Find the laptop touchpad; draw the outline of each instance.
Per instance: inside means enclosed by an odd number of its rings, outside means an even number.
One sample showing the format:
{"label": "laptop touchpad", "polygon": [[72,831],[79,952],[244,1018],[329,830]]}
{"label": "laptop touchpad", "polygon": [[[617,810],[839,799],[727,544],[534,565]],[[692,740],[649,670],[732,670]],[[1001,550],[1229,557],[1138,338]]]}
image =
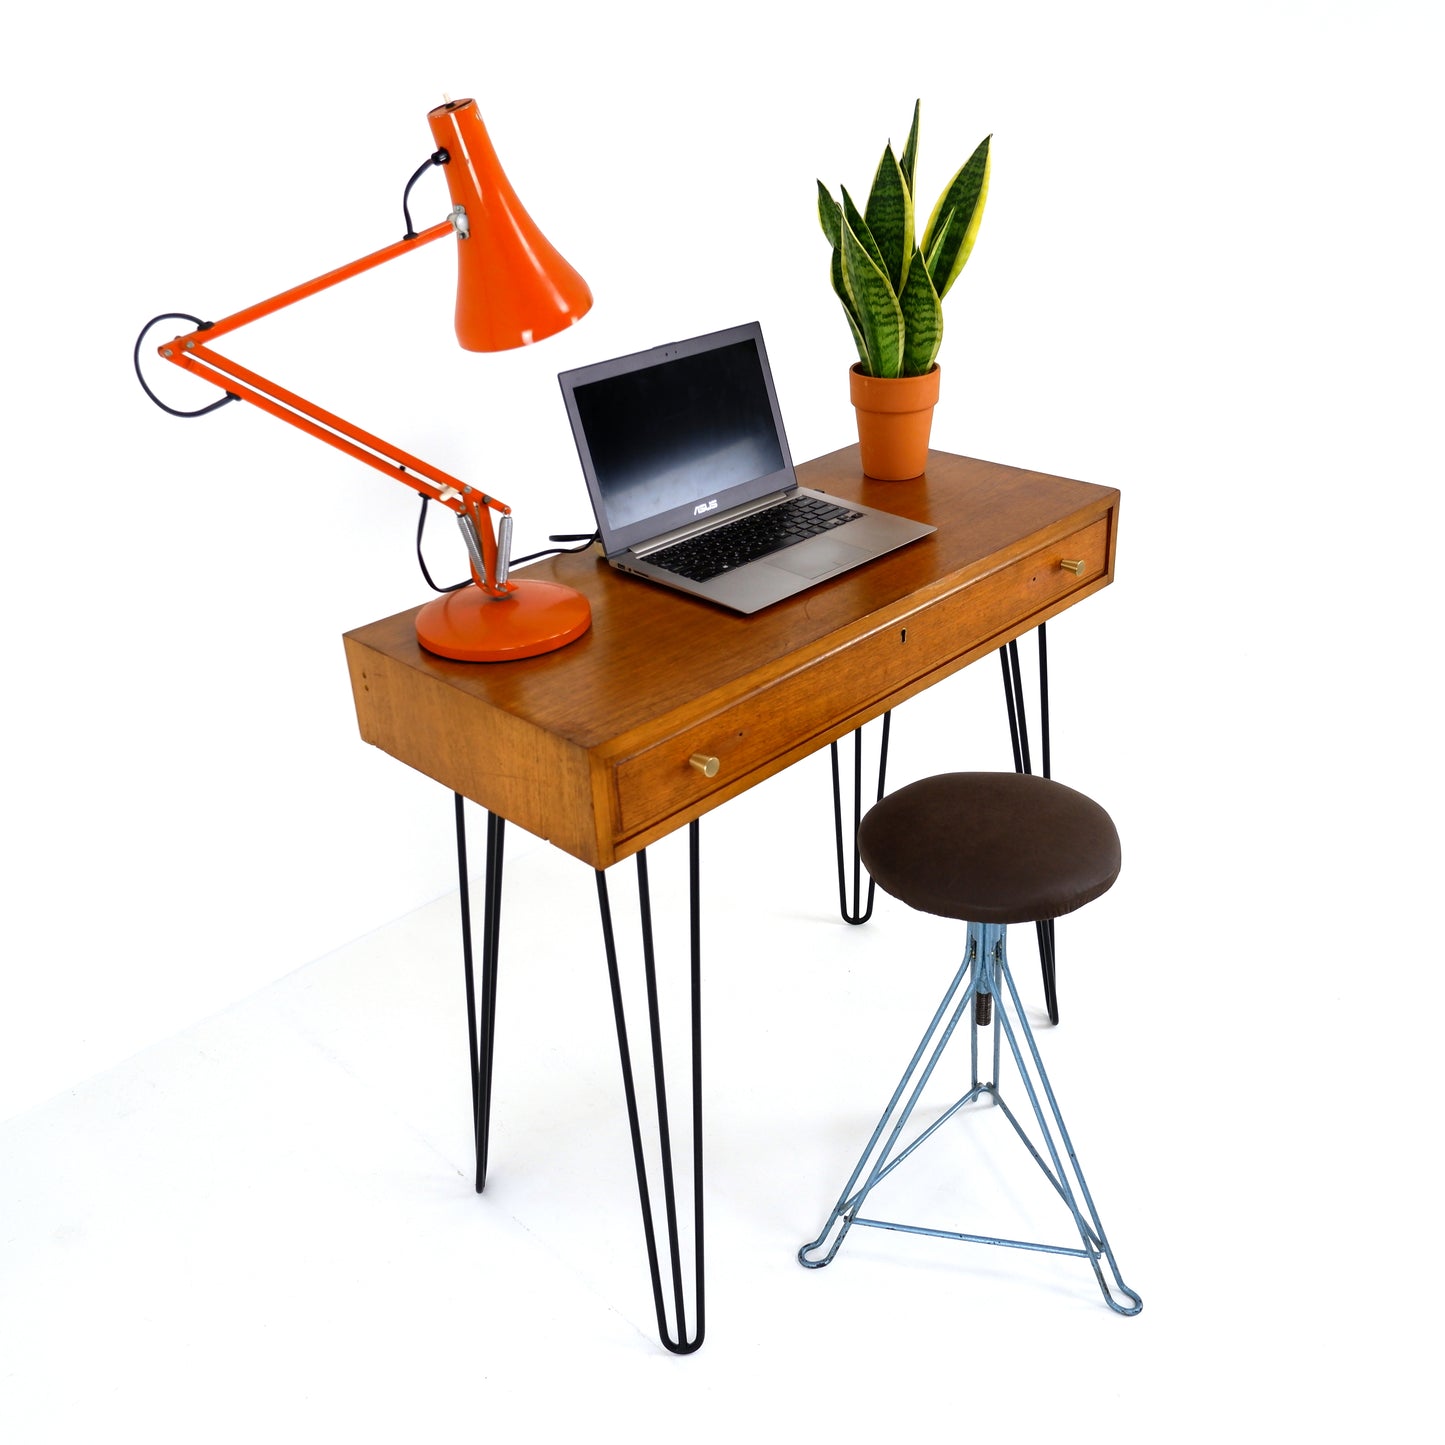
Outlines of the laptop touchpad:
{"label": "laptop touchpad", "polygon": [[857,564],[870,554],[829,536],[815,538],[766,558],[770,564],[805,577],[818,577]]}

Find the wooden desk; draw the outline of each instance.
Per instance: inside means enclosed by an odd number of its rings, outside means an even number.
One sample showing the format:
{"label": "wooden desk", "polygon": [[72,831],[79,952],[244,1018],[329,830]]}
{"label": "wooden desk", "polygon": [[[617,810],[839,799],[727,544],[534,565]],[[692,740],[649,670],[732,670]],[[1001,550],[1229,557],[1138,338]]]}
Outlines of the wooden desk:
{"label": "wooden desk", "polygon": [[[801,484],[935,524],[935,534],[749,618],[615,572],[592,553],[557,558],[527,570],[583,590],[592,604],[593,628],[574,645],[543,657],[494,666],[455,662],[428,654],[416,642],[412,610],[348,633],[345,642],[362,739],[596,868],[606,868],[889,709],[1101,588],[1113,578],[1119,497],[1118,490],[934,452],[925,479],[878,483],[862,476],[854,446],[797,467]],[[719,770],[710,781],[688,762],[696,753],[718,758]],[[1063,560],[1085,562],[1079,575],[1062,567]]]}
{"label": "wooden desk", "polygon": [[[614,572],[594,553],[556,558],[527,571],[578,587],[592,603],[593,628],[576,643],[544,657],[497,665],[452,662],[420,649],[412,610],[346,634],[345,643],[362,737],[453,790],[456,804],[479,1192],[486,1174],[504,819],[517,823],[599,870],[596,877],[659,1335],[667,1349],[686,1354],[703,1343],[704,1311],[697,819],[708,811],[1015,638],[1111,582],[1114,573],[1119,495],[1114,489],[935,452],[924,479],[888,483],[863,478],[854,446],[798,467],[803,485],[935,524],[931,536],[749,618]],[[657,989],[649,918],[644,907],[643,930],[673,1321],[668,1322],[631,1064],[605,869],[635,853],[643,882],[647,844],[691,823],[692,987],[693,1332],[688,1334],[666,1097],[680,1097],[666,1082],[656,1011]],[[462,797],[484,806],[489,814],[482,987],[474,991]],[[711,779],[690,762],[696,754],[719,760]]]}

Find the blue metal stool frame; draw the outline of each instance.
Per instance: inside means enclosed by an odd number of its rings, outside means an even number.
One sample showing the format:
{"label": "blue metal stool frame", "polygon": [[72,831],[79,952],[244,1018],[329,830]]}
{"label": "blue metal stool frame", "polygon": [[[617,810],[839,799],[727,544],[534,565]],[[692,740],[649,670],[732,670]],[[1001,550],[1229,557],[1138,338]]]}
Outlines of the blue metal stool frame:
{"label": "blue metal stool frame", "polygon": [[[1075,1257],[1089,1261],[1106,1303],[1120,1315],[1135,1315],[1142,1309],[1142,1298],[1124,1283],[1086,1183],[1006,962],[1006,925],[969,923],[965,957],[818,1238],[798,1250],[799,1263],[815,1269],[830,1263],[853,1225]],[[997,1105],[1070,1212],[1080,1239],[1080,1247],[1029,1242],[863,1217],[861,1212],[871,1190],[966,1105],[985,1098]],[[972,1087],[906,1146],[898,1147],[901,1135],[969,1003],[976,998],[997,1000],[992,1012],[992,1079],[983,1082],[979,1075],[979,1009],[971,1014]],[[1005,1036],[1027,1094],[1048,1156],[1042,1155],[1002,1096],[998,1086],[1001,1042]],[[822,1258],[814,1257],[833,1235]],[[1100,1265],[1107,1262],[1112,1286]]]}

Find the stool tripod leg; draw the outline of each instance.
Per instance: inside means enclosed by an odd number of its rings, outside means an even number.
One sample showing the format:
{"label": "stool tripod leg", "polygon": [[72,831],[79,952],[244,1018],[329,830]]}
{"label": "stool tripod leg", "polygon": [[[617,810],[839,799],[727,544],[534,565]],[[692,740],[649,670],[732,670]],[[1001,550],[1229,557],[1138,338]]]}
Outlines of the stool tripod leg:
{"label": "stool tripod leg", "polygon": [[[1000,927],[999,957],[994,969],[993,989],[998,995],[997,1013],[1052,1164],[1050,1171],[1002,1098],[995,1095],[1008,1119],[1071,1212],[1083,1247],[1081,1251],[1049,1250],[1058,1253],[1082,1253],[1089,1260],[1105,1302],[1117,1313],[1131,1317],[1142,1309],[1142,1298],[1124,1283],[1094,1203],[1005,958]],[[1020,1034],[1027,1048],[1037,1083],[1037,1090],[1019,1045]],[[1113,1280],[1112,1289],[1099,1264],[1106,1261]],[[1064,1170],[1059,1150],[1060,1144],[1069,1161],[1070,1170]],[[1053,1126],[1040,1101],[1038,1090],[1044,1094]],[[999,989],[1000,980],[1008,993],[1011,1010]],[[1070,1172],[1079,1189],[1077,1198],[1070,1180]]]}
{"label": "stool tripod leg", "polygon": [[[1088,1188],[1007,965],[1004,924],[970,924],[965,963],[956,974],[869,1141],[817,1239],[799,1249],[798,1260],[809,1269],[829,1264],[852,1226],[856,1226],[1088,1259],[1107,1305],[1119,1314],[1134,1315],[1142,1308],[1142,1299],[1123,1282]],[[874,1187],[966,1105],[985,1096],[994,1102],[1069,1211],[1079,1234],[1081,1248],[863,1217],[861,1209]],[[970,1089],[901,1149],[897,1141],[971,1000],[992,995],[993,1077],[986,1082],[980,1080],[977,1016],[971,1022],[972,1083]],[[1030,1100],[1048,1158],[1044,1158],[1000,1093],[1001,1035],[1007,1038],[1014,1062]],[[1100,1261],[1107,1263],[1114,1285],[1107,1282]],[[1068,1156],[1073,1178],[1063,1167],[1061,1152]],[[1026,1043],[1032,1074],[1019,1042]],[[1048,1115],[1040,1101],[1040,1090],[1047,1101]]]}
{"label": "stool tripod leg", "polygon": [[[1028,774],[1032,772],[1022,678],[1016,638],[999,649],[1008,717],[1016,771]],[[1047,1013],[1051,1023],[1057,1025],[1059,1021],[1056,975],[1055,920],[1040,920],[1035,925]],[[1042,777],[1051,778],[1051,743],[1050,734],[1046,624],[1042,623],[1037,628],[1038,643]]]}
{"label": "stool tripod leg", "polygon": [[462,795],[454,794],[462,940],[469,1041],[475,1166],[475,1189],[479,1194],[484,1189],[487,1172],[495,1024],[495,1016],[505,820],[488,811],[483,917],[482,981],[479,1024],[477,994],[474,983],[473,948],[464,802]]}
{"label": "stool tripod leg", "polygon": [[[833,1259],[872,1189],[961,1107],[984,1091],[978,1084],[975,1064],[973,1089],[895,1157],[891,1153],[968,1005],[975,998],[976,978],[962,987],[975,959],[969,951],[955,976],[817,1238],[799,1249],[796,1257],[805,1268],[824,1268]],[[812,1257],[828,1240],[834,1234],[822,1258]],[[885,1131],[888,1139],[874,1157]],[[867,1169],[867,1177],[861,1189],[856,1186]],[[929,1053],[927,1064],[920,1069],[925,1053]],[[900,1110],[905,1091],[909,1098]]]}
{"label": "stool tripod leg", "polygon": [[[840,783],[839,747],[837,740],[830,744],[840,914],[845,922],[855,925],[864,924],[872,914],[876,886],[871,878],[868,882],[866,906],[861,906],[861,861],[857,847],[857,836],[862,814],[862,727],[853,732],[852,899],[850,903],[847,889],[842,795]],[[891,711],[883,715],[875,802],[881,800],[884,794],[891,716]]]}
{"label": "stool tripod leg", "polygon": [[675,1354],[689,1354],[701,1347],[705,1330],[704,1232],[702,1129],[699,896],[699,823],[689,824],[691,1091],[693,1178],[694,1325],[690,1338],[687,1331],[682,1260],[657,989],[646,850],[636,854],[644,965],[658,1123],[659,1144],[675,1330],[670,1332],[664,1299],[646,1158],[644,1154],[606,875],[598,869],[596,879],[630,1131],[659,1337],[664,1347]]}

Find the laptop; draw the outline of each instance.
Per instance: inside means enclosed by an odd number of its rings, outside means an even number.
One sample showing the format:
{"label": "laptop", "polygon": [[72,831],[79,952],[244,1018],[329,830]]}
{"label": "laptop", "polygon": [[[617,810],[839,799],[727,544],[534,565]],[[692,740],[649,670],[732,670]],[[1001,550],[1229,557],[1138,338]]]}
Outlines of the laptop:
{"label": "laptop", "polygon": [[935,527],[798,486],[759,324],[755,322],[565,372],[558,375],[607,561],[615,568],[743,613],[752,613],[933,532]]}

